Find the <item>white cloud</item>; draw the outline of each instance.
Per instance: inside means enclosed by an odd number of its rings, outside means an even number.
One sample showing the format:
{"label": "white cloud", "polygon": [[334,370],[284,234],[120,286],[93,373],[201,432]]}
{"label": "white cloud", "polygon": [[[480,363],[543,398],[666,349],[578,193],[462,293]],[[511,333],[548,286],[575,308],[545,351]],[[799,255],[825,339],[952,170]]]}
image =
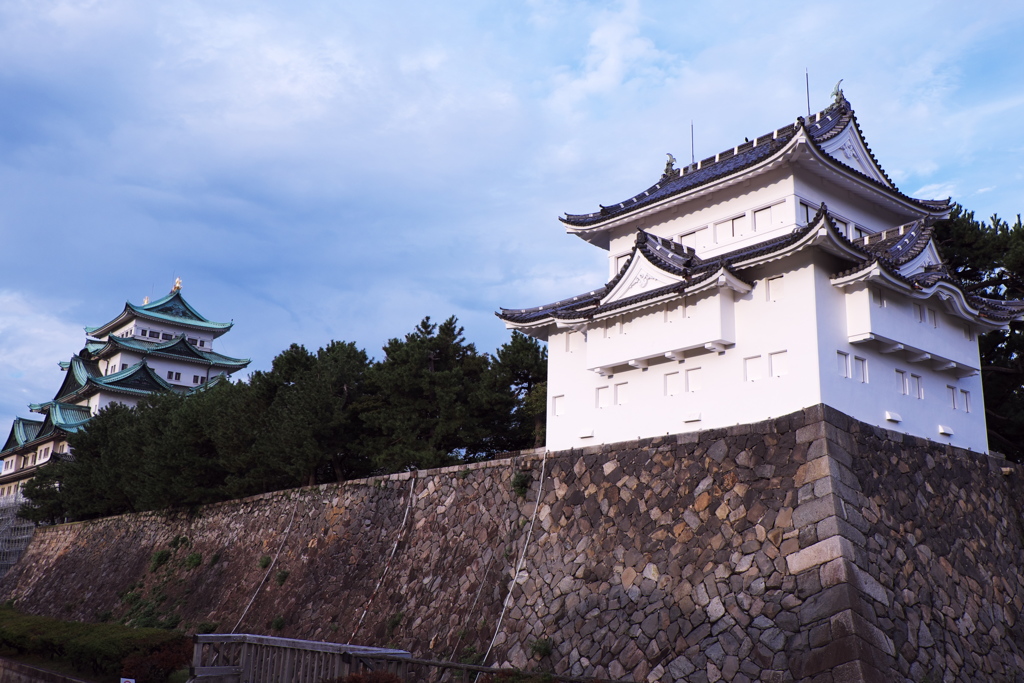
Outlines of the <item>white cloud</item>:
{"label": "white cloud", "polygon": [[[0,289],[0,381],[4,388],[0,395],[0,418],[7,419],[14,414],[28,415],[27,404],[50,401],[64,379],[57,362],[68,359],[82,347],[84,339],[83,327],[61,317],[62,310],[61,303],[34,298],[9,290]],[[0,424],[0,429],[5,429],[10,425]]]}

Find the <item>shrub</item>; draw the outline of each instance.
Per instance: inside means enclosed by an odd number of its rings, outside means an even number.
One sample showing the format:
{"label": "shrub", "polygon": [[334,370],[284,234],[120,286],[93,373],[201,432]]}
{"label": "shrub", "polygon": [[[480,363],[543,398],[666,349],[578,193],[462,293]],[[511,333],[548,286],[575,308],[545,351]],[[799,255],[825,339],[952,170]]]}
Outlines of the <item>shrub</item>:
{"label": "shrub", "polygon": [[275,578],[275,582],[280,586],[284,584],[288,578],[290,574],[290,572],[286,570],[281,570],[277,572]]}
{"label": "shrub", "polygon": [[263,555],[259,560],[259,566],[262,570],[268,568],[271,562],[271,558],[267,555]]}
{"label": "shrub", "polygon": [[525,498],[530,486],[532,482],[532,477],[529,472],[521,471],[514,475],[512,482],[512,490],[521,498]]}
{"label": "shrub", "polygon": [[530,648],[532,655],[543,658],[551,655],[553,651],[553,645],[550,638],[541,638],[531,643]]}
{"label": "shrub", "polygon": [[184,563],[186,568],[193,569],[199,567],[202,563],[202,554],[194,552],[187,556]]}
{"label": "shrub", "polygon": [[285,622],[283,616],[276,616],[270,623],[270,627],[272,630],[279,631],[283,629]]}
{"label": "shrub", "polygon": [[155,572],[169,560],[171,555],[171,550],[162,549],[153,553],[152,557],[151,557],[150,572]]}
{"label": "shrub", "polygon": [[196,634],[203,634],[216,633],[219,625],[217,622],[204,622],[199,623],[196,627]]}
{"label": "shrub", "polygon": [[179,641],[165,643],[148,652],[134,652],[128,655],[123,661],[120,677],[135,679],[139,683],[163,683],[172,672],[188,664],[192,647],[186,638]]}
{"label": "shrub", "polygon": [[187,664],[190,647],[190,641],[181,634],[161,630],[128,628],[117,624],[92,624],[61,621],[47,618],[21,614],[10,608],[2,608],[0,612],[0,647],[12,649],[22,655],[32,655],[64,660],[82,674],[91,673],[114,678],[122,671],[123,664],[129,656],[135,654],[140,660],[152,657],[158,652],[165,652],[156,659],[170,658],[168,652],[177,651],[180,655],[167,672]]}
{"label": "shrub", "polygon": [[173,538],[168,544],[171,548],[176,550],[180,547],[187,547],[191,544],[189,538],[183,535],[178,535]]}

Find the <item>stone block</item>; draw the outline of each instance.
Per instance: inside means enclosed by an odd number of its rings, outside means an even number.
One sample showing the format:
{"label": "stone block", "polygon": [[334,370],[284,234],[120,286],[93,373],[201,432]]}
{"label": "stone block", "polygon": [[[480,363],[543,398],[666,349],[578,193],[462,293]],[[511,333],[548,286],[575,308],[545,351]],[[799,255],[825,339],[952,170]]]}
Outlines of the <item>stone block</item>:
{"label": "stone block", "polygon": [[825,423],[816,421],[799,428],[796,432],[796,443],[809,443],[825,437]]}
{"label": "stone block", "polygon": [[832,516],[819,521],[816,528],[818,539],[822,540],[834,536],[841,536],[849,540],[858,546],[863,547],[866,543],[866,539],[861,532],[846,521],[836,516]]}
{"label": "stone block", "polygon": [[838,504],[838,499],[831,495],[824,496],[826,497],[812,499],[796,508],[793,513],[793,524],[798,529],[814,524],[830,516],[838,514],[843,514]]}

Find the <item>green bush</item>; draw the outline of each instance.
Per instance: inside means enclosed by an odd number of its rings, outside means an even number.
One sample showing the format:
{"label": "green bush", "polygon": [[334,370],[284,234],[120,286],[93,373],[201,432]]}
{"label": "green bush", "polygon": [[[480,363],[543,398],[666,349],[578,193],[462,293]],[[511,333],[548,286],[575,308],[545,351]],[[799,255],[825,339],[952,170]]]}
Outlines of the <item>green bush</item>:
{"label": "green bush", "polygon": [[199,567],[202,563],[202,557],[201,553],[193,552],[186,557],[184,564],[187,569],[193,569]]}
{"label": "green bush", "polygon": [[551,655],[553,651],[553,645],[550,638],[541,638],[531,643],[530,650],[532,655],[543,658]]}
{"label": "green bush", "polygon": [[259,566],[261,569],[265,569],[270,566],[271,561],[271,557],[264,555],[259,560]]}
{"label": "green bush", "polygon": [[290,572],[286,570],[281,570],[276,573],[275,579],[276,583],[280,586],[284,584],[288,578],[290,574]]}
{"label": "green bush", "polygon": [[279,631],[283,629],[285,622],[283,616],[276,616],[270,623],[270,627],[272,630]]}
{"label": "green bush", "polygon": [[12,649],[20,655],[30,655],[66,661],[80,673],[117,677],[130,657],[135,655],[135,661],[154,660],[162,673],[154,677],[148,675],[137,677],[140,683],[159,683],[171,672],[187,664],[191,646],[188,638],[179,633],[163,630],[130,628],[115,624],[91,624],[61,621],[47,618],[21,614],[8,606],[0,609],[0,647]]}
{"label": "green bush", "polygon": [[162,549],[154,552],[151,558],[150,572],[155,572],[169,560],[171,556],[171,550]]}
{"label": "green bush", "polygon": [[520,471],[513,476],[512,483],[512,487],[515,493],[521,498],[525,498],[530,486],[532,482],[532,477],[529,472]]}

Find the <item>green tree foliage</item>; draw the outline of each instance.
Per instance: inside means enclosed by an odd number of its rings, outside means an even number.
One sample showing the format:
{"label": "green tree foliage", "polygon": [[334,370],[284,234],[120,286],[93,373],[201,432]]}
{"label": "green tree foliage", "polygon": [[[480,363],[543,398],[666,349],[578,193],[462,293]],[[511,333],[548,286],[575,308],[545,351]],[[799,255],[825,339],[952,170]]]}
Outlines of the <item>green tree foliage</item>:
{"label": "green tree foliage", "polygon": [[[995,215],[986,223],[975,219],[974,214],[956,205],[949,221],[937,224],[935,236],[940,252],[953,274],[961,280],[968,295],[977,295],[995,299],[1024,299],[1024,228],[1019,214],[1012,225]],[[990,447],[1017,461],[1024,460],[1024,361],[1024,324],[1014,321],[1008,330],[985,333],[979,340],[989,441]]]}
{"label": "green tree foliage", "polygon": [[506,450],[528,446],[538,447],[544,445],[547,401],[547,349],[536,340],[514,330],[510,341],[499,348],[493,364],[494,384],[497,390],[507,389],[514,396],[513,425],[515,446]]}
{"label": "green tree foliage", "polygon": [[383,471],[399,471],[414,467],[435,467],[453,463],[460,457],[470,459],[495,452],[492,436],[496,427],[507,427],[507,417],[513,408],[507,396],[496,395],[489,380],[490,358],[485,354],[478,354],[474,345],[465,341],[462,329],[453,316],[438,326],[426,317],[403,339],[392,338],[384,347],[385,358],[372,369],[373,394],[365,407],[364,418],[374,433],[373,458],[376,467]]}
{"label": "green tree foliage", "polygon": [[352,343],[332,342],[314,353],[294,344],[275,358],[269,371],[252,373],[249,382],[213,382],[191,396],[171,393],[146,398],[133,409],[115,403],[96,414],[84,430],[68,438],[74,457],[48,465],[28,486],[22,515],[38,522],[84,519],[135,511],[191,507],[281,489],[476,459],[533,445],[543,427],[546,354],[544,347],[518,333],[491,358],[466,341],[454,316],[438,326],[425,318],[410,335],[387,342],[384,359],[376,363]]}

